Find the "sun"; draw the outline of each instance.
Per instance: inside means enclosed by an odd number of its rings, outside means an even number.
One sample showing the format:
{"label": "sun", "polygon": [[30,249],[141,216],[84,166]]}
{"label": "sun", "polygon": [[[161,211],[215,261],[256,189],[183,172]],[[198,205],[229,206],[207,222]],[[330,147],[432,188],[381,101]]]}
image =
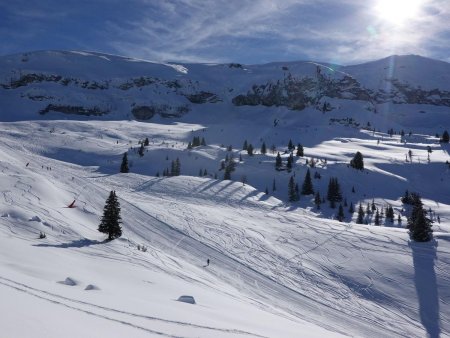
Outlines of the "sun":
{"label": "sun", "polygon": [[400,26],[404,24],[408,21],[417,17],[420,8],[423,0],[378,0],[375,6],[375,9],[379,18],[392,24]]}

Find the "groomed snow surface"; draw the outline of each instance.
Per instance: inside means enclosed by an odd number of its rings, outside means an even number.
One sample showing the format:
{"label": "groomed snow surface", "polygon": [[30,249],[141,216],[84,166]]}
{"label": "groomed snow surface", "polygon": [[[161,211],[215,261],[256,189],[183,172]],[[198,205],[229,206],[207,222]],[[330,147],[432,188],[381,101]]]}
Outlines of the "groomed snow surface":
{"label": "groomed snow surface", "polygon": [[[52,121],[1,123],[0,154],[0,337],[318,337],[351,336],[374,337],[434,337],[450,335],[450,172],[444,162],[448,159],[448,145],[439,144],[431,130],[408,136],[406,145],[399,137],[341,126],[294,129],[290,123],[273,128],[270,120],[265,127],[249,119],[234,124],[166,123]],[[323,159],[312,172],[318,171],[323,177],[312,181],[323,197],[330,177],[337,177],[348,203],[365,205],[374,199],[378,207],[393,206],[396,216],[403,209],[400,199],[406,188],[421,193],[426,207],[431,207],[440,220],[434,227],[434,241],[427,243],[411,243],[405,229],[406,217],[402,212],[402,225],[385,223],[381,226],[356,224],[345,208],[346,218],[342,223],[333,219],[337,210],[324,205],[321,210],[315,210],[311,196],[302,196],[300,202],[287,203],[288,178],[293,174],[301,187],[306,170],[305,158]],[[292,173],[274,171],[275,154],[248,156],[245,151],[230,181],[222,181],[223,171],[218,170],[227,153],[225,146],[233,145],[233,155],[237,160],[245,138],[259,150],[261,138],[283,150],[290,138],[305,145],[305,157],[297,159]],[[115,190],[122,208],[123,237],[108,243],[97,228],[105,200],[111,190]],[[346,165],[357,149],[364,153],[365,171],[356,171]],[[181,177],[156,177],[177,158],[181,161]],[[185,148],[193,136],[205,137],[208,145],[189,151]],[[130,174],[118,174],[122,154],[127,151],[131,165]],[[136,152],[138,142],[146,137],[151,140],[142,159]],[[178,301],[180,296],[193,296],[195,304]],[[413,163],[404,161],[409,148],[413,150]],[[433,150],[428,164],[426,148],[429,144]],[[198,177],[199,169],[207,169],[208,176]],[[44,232],[47,238],[39,239],[39,232]],[[278,189],[271,190],[274,178]],[[75,208],[66,208],[75,199]],[[147,251],[138,250],[138,245],[147,247]],[[240,182],[245,174],[247,184]]]}

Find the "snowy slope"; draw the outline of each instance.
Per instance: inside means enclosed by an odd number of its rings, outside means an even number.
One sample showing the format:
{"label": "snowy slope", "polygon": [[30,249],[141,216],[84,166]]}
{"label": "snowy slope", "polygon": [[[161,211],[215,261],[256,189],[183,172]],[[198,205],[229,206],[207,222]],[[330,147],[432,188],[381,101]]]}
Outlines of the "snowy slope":
{"label": "snowy slope", "polygon": [[[1,279],[2,305],[10,316],[1,322],[5,335],[26,337],[36,331],[39,336],[56,337],[63,333],[68,337],[106,335],[208,337],[262,336],[266,337],[329,336],[423,336],[424,332],[450,334],[448,315],[450,249],[449,245],[450,205],[448,190],[448,169],[441,172],[447,185],[431,187],[415,177],[422,169],[433,168],[431,164],[393,163],[389,160],[404,152],[397,140],[383,139],[382,145],[376,146],[378,135],[335,126],[341,135],[353,134],[306,146],[305,153],[329,160],[327,166],[319,170],[324,178],[314,184],[323,194],[328,176],[338,176],[348,199],[355,203],[376,200],[380,206],[389,201],[398,211],[401,207],[399,200],[409,180],[441,217],[441,225],[435,225],[435,241],[427,244],[410,244],[405,228],[394,226],[357,225],[348,218],[344,224],[330,219],[333,211],[324,205],[319,219],[308,198],[303,197],[299,204],[286,204],[287,172],[278,172],[276,197],[263,194],[264,177],[273,177],[273,155],[251,159],[246,154],[234,177],[246,172],[250,184],[194,177],[200,166],[213,174],[225,150],[213,144],[189,152],[184,148],[194,129],[208,138],[216,135],[214,142],[228,144],[232,139],[202,128],[208,126],[183,123],[172,125],[132,122],[79,122],[48,121],[42,122],[2,123],[1,160],[1,182],[3,197],[0,205]],[[120,198],[124,222],[124,238],[109,243],[95,230],[109,190],[116,190]],[[122,153],[146,135],[152,140],[142,159],[131,149],[132,174],[116,174]],[[166,178],[152,176],[167,159],[181,158],[183,176]],[[356,173],[342,164],[356,148],[367,154],[367,173]],[[438,167],[448,154],[434,144],[432,157]],[[197,306],[174,301],[182,294],[194,295]],[[247,124],[246,134],[257,138],[258,126]],[[295,168],[297,177],[303,177],[306,167],[299,160]],[[418,149],[424,141],[416,134],[413,146]],[[355,196],[349,196],[349,183],[356,186]],[[148,246],[148,252],[137,251],[137,244]],[[75,209],[63,208],[73,200],[77,200]],[[36,239],[41,230],[47,234],[47,239]],[[207,257],[211,259],[211,267],[203,268]],[[323,138],[330,131],[319,129]],[[19,325],[25,316],[28,326]],[[245,119],[238,123],[244,129]],[[84,290],[92,284],[95,290]]]}

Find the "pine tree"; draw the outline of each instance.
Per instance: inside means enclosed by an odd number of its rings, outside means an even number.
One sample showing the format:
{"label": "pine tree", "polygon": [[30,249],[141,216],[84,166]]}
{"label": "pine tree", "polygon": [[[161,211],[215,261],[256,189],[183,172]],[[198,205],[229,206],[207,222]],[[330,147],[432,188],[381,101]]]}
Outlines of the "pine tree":
{"label": "pine tree", "polygon": [[149,146],[149,140],[147,136],[144,141],[144,146]]}
{"label": "pine tree", "polygon": [[304,155],[304,151],[303,147],[300,143],[297,145],[297,149],[296,156],[299,157],[303,157]]}
{"label": "pine tree", "polygon": [[354,213],[354,207],[352,202],[351,202],[348,212],[352,214]]}
{"label": "pine tree", "polygon": [[141,145],[138,151],[139,156],[142,157],[144,156],[144,145],[142,142]]}
{"label": "pine tree", "polygon": [[276,157],[275,167],[277,170],[281,170],[282,166],[282,159],[279,152],[278,153]]}
{"label": "pine tree", "polygon": [[386,219],[390,221],[390,222],[394,222],[394,211],[391,205],[388,205],[387,209],[386,207]]}
{"label": "pine tree", "polygon": [[426,212],[423,208],[423,205],[420,196],[417,194],[411,194],[413,208],[411,214],[408,218],[407,228],[409,229],[410,238],[415,241],[420,242],[425,242],[431,240],[432,236],[432,223],[430,219],[426,217]]}
{"label": "pine tree", "polygon": [[450,137],[449,139],[449,134],[447,130],[446,129],[443,133],[441,140],[442,143],[449,143]]}
{"label": "pine tree", "polygon": [[294,147],[292,140],[290,139],[288,143],[288,150],[291,151],[296,148],[295,147],[295,145]]}
{"label": "pine tree", "polygon": [[339,222],[343,222],[342,221],[344,218],[344,212],[342,204],[340,204],[338,209],[338,213],[337,217]]}
{"label": "pine tree", "polygon": [[371,208],[372,212],[376,210],[377,210],[375,203],[374,204],[374,199],[373,199],[371,204]]}
{"label": "pine tree", "polygon": [[286,167],[289,172],[290,172],[293,166],[293,160],[292,153],[291,153],[288,158],[287,161]]}
{"label": "pine tree", "polygon": [[408,190],[406,190],[404,195],[401,199],[401,200],[403,204],[410,204],[411,202],[410,195]]}
{"label": "pine tree", "polygon": [[267,186],[265,189],[265,194],[268,195],[269,193]]}
{"label": "pine tree", "polygon": [[351,167],[352,167],[359,170],[363,170],[364,168],[363,155],[358,151],[357,151],[353,158],[350,162]]}
{"label": "pine tree", "polygon": [[319,191],[317,191],[314,198],[314,202],[315,204],[317,209],[320,209],[320,206],[322,202],[321,199]]}
{"label": "pine tree", "polygon": [[293,176],[291,176],[289,180],[288,189],[288,197],[290,202],[293,202],[297,200],[297,198],[295,190],[295,182]]}
{"label": "pine tree", "polygon": [[98,228],[98,231],[108,234],[108,240],[112,240],[121,236],[122,232],[120,225],[121,221],[120,211],[121,211],[119,202],[117,197],[115,191],[111,191],[109,196],[106,201],[104,208],[102,217],[101,222]]}
{"label": "pine tree", "polygon": [[222,179],[227,180],[231,180],[231,171],[230,166],[227,165],[225,168],[224,174],[224,178]]}
{"label": "pine tree", "polygon": [[375,213],[374,224],[378,226],[379,226],[381,221],[380,218],[380,214],[378,208],[377,208]]}
{"label": "pine tree", "polygon": [[129,168],[127,156],[127,153],[124,153],[122,160],[122,162],[120,168],[120,172],[123,173],[127,173],[129,172]]}
{"label": "pine tree", "polygon": [[245,150],[246,151],[248,147],[247,139],[246,141],[245,139],[242,150]]}
{"label": "pine tree", "polygon": [[342,200],[342,194],[340,190],[340,186],[338,182],[338,179],[336,178],[331,177],[329,182],[327,194],[327,198],[330,203],[330,208],[335,208],[336,201],[337,202],[341,202]]}
{"label": "pine tree", "polygon": [[307,170],[302,187],[301,195],[310,195],[314,193],[314,191],[310,174],[310,170],[308,168]]}
{"label": "pine tree", "polygon": [[[175,163],[175,175],[178,176],[181,174],[181,166],[179,158],[176,158]],[[206,169],[205,170],[206,172]]]}
{"label": "pine tree", "polygon": [[252,144],[249,144],[247,148],[247,152],[249,156],[253,156],[254,155],[253,152],[254,148],[253,148]]}
{"label": "pine tree", "polygon": [[364,222],[364,211],[362,206],[360,202],[358,210],[358,214],[356,222],[358,224],[363,224]]}
{"label": "pine tree", "polygon": [[202,137],[200,145],[202,146],[206,146],[206,142],[204,138],[205,137]]}
{"label": "pine tree", "polygon": [[264,155],[268,152],[267,151],[265,142],[263,142],[260,150],[261,154],[265,154]]}

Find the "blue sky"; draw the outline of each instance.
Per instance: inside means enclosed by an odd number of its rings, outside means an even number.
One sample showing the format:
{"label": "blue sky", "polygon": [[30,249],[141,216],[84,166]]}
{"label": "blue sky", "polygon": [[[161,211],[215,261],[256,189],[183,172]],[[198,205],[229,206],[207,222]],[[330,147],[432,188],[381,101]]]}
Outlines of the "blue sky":
{"label": "blue sky", "polygon": [[0,0],[0,55],[43,49],[86,50],[122,55],[156,61],[193,62],[235,62],[254,64],[274,61],[313,60],[345,64],[352,64],[380,58],[395,54],[417,54],[450,62],[450,0],[344,0],[340,1],[302,0],[229,0],[225,1],[201,0],[41,0],[37,1],[21,0]]}

